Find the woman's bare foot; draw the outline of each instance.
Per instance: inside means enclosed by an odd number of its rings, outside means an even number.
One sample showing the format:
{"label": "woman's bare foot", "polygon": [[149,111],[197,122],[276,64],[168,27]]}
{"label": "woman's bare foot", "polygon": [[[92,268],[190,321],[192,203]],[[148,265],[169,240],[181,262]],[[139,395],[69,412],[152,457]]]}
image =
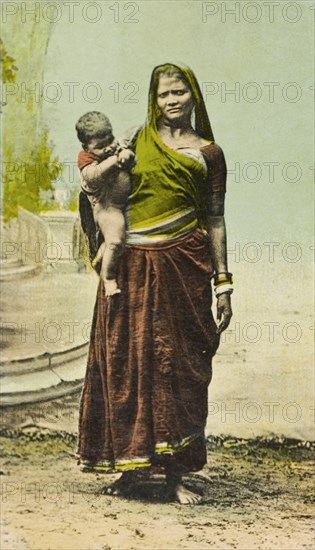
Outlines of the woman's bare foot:
{"label": "woman's bare foot", "polygon": [[201,496],[185,488],[182,482],[181,476],[173,473],[166,473],[167,494],[171,499],[176,501],[182,504],[200,504],[203,500]]}
{"label": "woman's bare foot", "polygon": [[202,497],[194,492],[190,491],[181,484],[177,484],[175,488],[174,489],[174,493],[175,500],[181,504],[200,504],[202,501]]}
{"label": "woman's bare foot", "polygon": [[113,295],[121,292],[122,291],[118,288],[117,281],[114,279],[104,279],[105,291],[105,296],[108,297],[113,296]]}
{"label": "woman's bare foot", "polygon": [[120,478],[110,485],[105,487],[101,490],[101,494],[113,496],[125,496],[129,494],[138,480],[137,472],[129,471],[123,473]]}

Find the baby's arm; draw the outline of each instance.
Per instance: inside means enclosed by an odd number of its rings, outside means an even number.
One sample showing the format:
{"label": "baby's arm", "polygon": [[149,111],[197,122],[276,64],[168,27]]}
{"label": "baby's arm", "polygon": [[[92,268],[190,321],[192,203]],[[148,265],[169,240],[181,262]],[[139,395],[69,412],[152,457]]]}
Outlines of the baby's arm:
{"label": "baby's arm", "polygon": [[98,187],[100,183],[104,183],[104,177],[111,171],[115,168],[120,169],[120,163],[117,155],[113,155],[98,163],[92,163],[87,165],[82,169],[81,174],[83,178],[89,187],[89,188],[94,189]]}

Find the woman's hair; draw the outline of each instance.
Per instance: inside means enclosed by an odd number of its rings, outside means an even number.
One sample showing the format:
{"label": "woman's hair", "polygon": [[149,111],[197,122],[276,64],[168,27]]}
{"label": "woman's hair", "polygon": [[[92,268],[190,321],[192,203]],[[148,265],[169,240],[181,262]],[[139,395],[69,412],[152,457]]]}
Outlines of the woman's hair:
{"label": "woman's hair", "polygon": [[166,63],[155,67],[152,72],[149,91],[148,118],[148,122],[155,130],[159,115],[157,107],[157,93],[160,77],[175,77],[184,82],[188,86],[192,93],[195,105],[195,130],[202,138],[214,141],[213,134],[205,105],[202,94],[197,79],[192,70],[188,67],[180,66],[170,63]]}
{"label": "woman's hair", "polygon": [[82,144],[85,144],[94,138],[102,138],[106,136],[109,132],[112,132],[112,127],[108,118],[103,113],[95,111],[91,111],[81,116],[75,126],[77,133],[78,138]]}
{"label": "woman's hair", "polygon": [[152,88],[154,96],[153,98],[155,103],[157,100],[157,91],[159,83],[160,77],[165,77],[169,78],[174,77],[182,81],[191,89],[190,85],[188,81],[185,77],[183,73],[178,68],[171,64],[166,64],[158,66],[153,70],[151,78],[150,89]]}

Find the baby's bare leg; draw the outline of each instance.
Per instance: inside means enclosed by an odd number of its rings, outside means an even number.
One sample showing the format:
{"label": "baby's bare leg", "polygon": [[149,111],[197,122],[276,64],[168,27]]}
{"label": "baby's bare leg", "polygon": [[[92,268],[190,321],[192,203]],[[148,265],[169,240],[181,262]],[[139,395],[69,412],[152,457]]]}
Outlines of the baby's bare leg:
{"label": "baby's bare leg", "polygon": [[120,292],[116,279],[119,259],[124,249],[125,233],[125,220],[123,212],[117,208],[113,207],[109,207],[105,209],[100,209],[97,213],[97,222],[104,236],[105,240],[104,249],[102,259],[101,276],[104,280],[106,297]]}

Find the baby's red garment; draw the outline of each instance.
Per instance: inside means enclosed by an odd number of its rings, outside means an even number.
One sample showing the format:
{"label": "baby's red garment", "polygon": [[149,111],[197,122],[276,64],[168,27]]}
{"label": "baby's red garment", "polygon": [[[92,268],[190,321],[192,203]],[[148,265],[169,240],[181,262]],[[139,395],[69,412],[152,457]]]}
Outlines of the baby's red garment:
{"label": "baby's red garment", "polygon": [[78,155],[78,159],[77,162],[79,170],[81,170],[86,166],[92,163],[99,162],[99,160],[96,156],[91,153],[81,150]]}

